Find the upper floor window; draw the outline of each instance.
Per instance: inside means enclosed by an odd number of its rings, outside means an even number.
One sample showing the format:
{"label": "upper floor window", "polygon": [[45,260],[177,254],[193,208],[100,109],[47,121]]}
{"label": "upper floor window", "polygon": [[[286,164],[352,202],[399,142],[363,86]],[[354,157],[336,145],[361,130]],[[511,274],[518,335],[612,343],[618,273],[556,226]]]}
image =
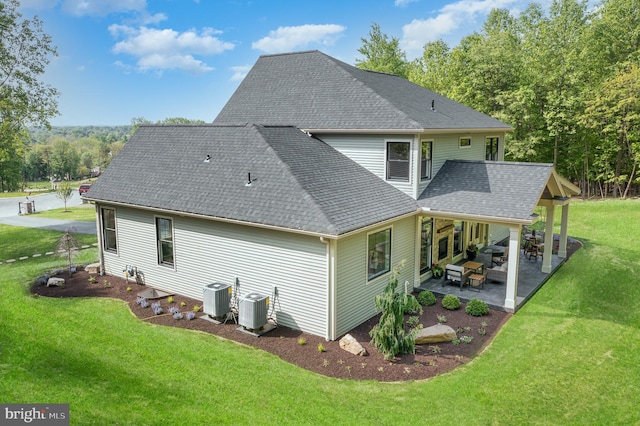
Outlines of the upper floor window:
{"label": "upper floor window", "polygon": [[499,138],[497,137],[487,137],[486,140],[486,160],[493,161],[497,161],[498,159],[498,142]]}
{"label": "upper floor window", "polygon": [[394,180],[409,181],[410,161],[409,162],[410,152],[410,142],[387,142],[387,169],[386,176],[387,180]]}
{"label": "upper floor window", "polygon": [[421,141],[421,165],[420,176],[422,180],[431,179],[432,161],[432,141]]}
{"label": "upper floor window", "polygon": [[103,246],[105,251],[117,253],[116,223],[115,225],[115,209],[109,208],[101,208],[102,221],[103,241]]}
{"label": "upper floor window", "polygon": [[156,220],[157,244],[158,248],[158,260],[159,264],[164,265],[173,266],[174,264],[173,230],[172,221],[171,219],[157,217]]}
{"label": "upper floor window", "polygon": [[368,235],[368,280],[372,279],[389,271],[390,271],[391,253],[391,228],[388,228],[381,231],[372,233]]}
{"label": "upper floor window", "polygon": [[461,137],[459,140],[459,144],[460,148],[472,147],[471,146],[471,137]]}

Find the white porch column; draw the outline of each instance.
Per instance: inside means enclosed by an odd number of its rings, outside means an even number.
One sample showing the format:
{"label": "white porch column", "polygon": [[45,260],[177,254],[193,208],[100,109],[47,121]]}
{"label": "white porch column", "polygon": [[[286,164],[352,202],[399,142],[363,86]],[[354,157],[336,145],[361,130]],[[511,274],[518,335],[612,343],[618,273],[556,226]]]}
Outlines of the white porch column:
{"label": "white porch column", "polygon": [[552,267],[553,237],[554,213],[555,209],[555,205],[552,203],[546,206],[546,223],[544,243],[543,258],[542,273],[549,273],[552,271]]}
{"label": "white porch column", "polygon": [[559,258],[566,258],[567,254],[567,237],[568,217],[569,203],[567,203],[562,206],[562,211],[561,224],[559,245],[558,254]]}
{"label": "white porch column", "polygon": [[510,226],[509,230],[510,234],[508,248],[509,248],[508,257],[506,292],[504,306],[508,311],[515,312],[517,301],[517,292],[518,272],[519,266],[520,246],[521,226]]}

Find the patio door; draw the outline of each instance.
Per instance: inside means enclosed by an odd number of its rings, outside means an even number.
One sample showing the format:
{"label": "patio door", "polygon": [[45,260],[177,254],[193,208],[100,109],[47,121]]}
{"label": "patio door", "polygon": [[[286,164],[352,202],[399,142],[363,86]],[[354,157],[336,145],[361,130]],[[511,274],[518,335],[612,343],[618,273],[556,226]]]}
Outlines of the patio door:
{"label": "patio door", "polygon": [[461,221],[454,221],[454,230],[453,234],[454,238],[453,251],[453,261],[456,262],[462,259],[463,255],[464,249],[465,222]]}
{"label": "patio door", "polygon": [[420,273],[421,275],[431,270],[433,249],[433,219],[424,217],[423,216],[421,224],[421,235],[420,258]]}

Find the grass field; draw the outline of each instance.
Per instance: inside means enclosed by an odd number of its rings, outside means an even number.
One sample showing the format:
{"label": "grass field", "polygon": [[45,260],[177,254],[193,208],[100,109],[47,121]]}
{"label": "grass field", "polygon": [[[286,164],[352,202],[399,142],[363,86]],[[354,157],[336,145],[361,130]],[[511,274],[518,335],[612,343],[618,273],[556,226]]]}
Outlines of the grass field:
{"label": "grass field", "polygon": [[[346,381],[325,378],[292,366],[269,354],[205,334],[151,325],[138,321],[121,301],[93,299],[52,299],[31,297],[27,290],[35,275],[63,264],[63,260],[51,258],[33,259],[0,267],[0,403],[71,403],[71,424],[129,425],[156,424],[378,424],[464,424],[469,425],[512,424],[639,424],[640,372],[637,361],[640,354],[640,264],[636,236],[640,234],[640,201],[609,201],[572,204],[569,233],[586,243],[504,327],[492,343],[475,361],[452,372],[425,382],[387,383]],[[13,227],[11,241],[23,238],[31,230]],[[96,249],[84,250],[81,261],[95,260]],[[15,250],[11,244],[1,244],[0,259]],[[33,243],[36,250],[46,250],[49,243],[41,239]],[[0,228],[3,243],[7,228]]]}
{"label": "grass field", "polygon": [[63,208],[41,211],[37,211],[31,214],[31,216],[55,219],[89,221],[96,221],[96,217],[95,206],[91,204],[83,204],[78,206]]}

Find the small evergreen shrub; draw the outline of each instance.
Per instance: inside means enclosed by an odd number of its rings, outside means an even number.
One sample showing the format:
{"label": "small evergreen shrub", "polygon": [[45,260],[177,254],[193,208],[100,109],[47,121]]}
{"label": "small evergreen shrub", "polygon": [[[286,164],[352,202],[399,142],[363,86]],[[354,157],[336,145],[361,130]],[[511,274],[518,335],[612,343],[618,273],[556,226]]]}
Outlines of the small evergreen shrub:
{"label": "small evergreen shrub", "polygon": [[436,302],[436,298],[432,291],[426,290],[424,290],[418,294],[418,295],[417,299],[421,306],[430,306],[435,304]]}
{"label": "small evergreen shrub", "polygon": [[460,301],[458,297],[454,295],[445,295],[442,300],[442,307],[448,310],[454,310],[458,309],[461,305]]}
{"label": "small evergreen shrub", "polygon": [[489,310],[488,306],[485,302],[475,298],[468,302],[465,309],[467,313],[473,316],[480,316],[488,314]]}
{"label": "small evergreen shrub", "polygon": [[398,275],[402,263],[395,267],[382,294],[374,297],[374,304],[377,310],[381,312],[379,323],[374,326],[369,333],[371,339],[370,343],[383,355],[386,360],[392,360],[397,354],[411,354],[415,353],[415,339],[421,328],[420,324],[407,333],[405,331],[404,317],[403,313],[421,311],[421,307],[416,298],[410,295],[402,294],[397,291],[398,287]]}

